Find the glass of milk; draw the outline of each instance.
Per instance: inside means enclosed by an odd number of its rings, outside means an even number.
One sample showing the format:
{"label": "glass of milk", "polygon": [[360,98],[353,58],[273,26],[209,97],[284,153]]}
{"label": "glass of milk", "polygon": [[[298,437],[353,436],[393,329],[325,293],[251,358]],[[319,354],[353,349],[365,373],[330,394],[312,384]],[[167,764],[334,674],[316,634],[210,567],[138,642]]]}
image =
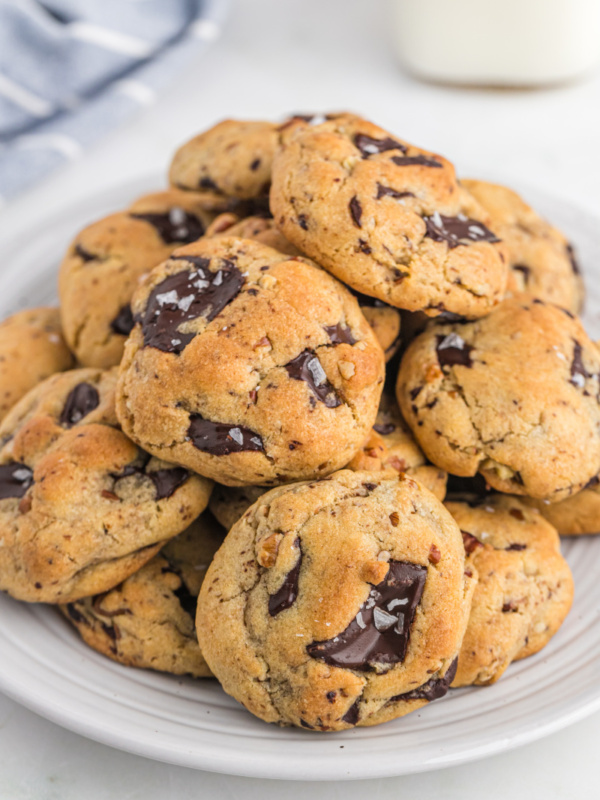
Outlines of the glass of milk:
{"label": "glass of milk", "polygon": [[511,87],[530,87],[572,80],[584,75],[600,62],[600,0],[391,0],[393,15],[393,32],[398,53],[405,66],[417,75],[430,80],[464,84]]}

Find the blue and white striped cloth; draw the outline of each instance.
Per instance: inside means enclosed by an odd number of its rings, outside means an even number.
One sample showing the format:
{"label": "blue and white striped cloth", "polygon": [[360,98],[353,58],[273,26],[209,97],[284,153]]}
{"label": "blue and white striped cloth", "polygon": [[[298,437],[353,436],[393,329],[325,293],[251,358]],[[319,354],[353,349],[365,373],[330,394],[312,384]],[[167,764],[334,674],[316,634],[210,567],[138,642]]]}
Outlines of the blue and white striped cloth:
{"label": "blue and white striped cloth", "polygon": [[218,37],[229,0],[0,0],[0,203],[36,182],[62,163],[75,158],[89,145],[122,122],[136,110],[154,102],[158,91],[175,77],[201,48]]}

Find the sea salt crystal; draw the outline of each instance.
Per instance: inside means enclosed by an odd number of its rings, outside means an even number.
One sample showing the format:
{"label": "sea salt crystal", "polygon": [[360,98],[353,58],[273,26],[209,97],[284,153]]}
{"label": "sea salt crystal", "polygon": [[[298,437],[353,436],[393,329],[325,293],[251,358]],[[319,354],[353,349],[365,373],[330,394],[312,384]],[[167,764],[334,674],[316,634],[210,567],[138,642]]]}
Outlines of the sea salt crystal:
{"label": "sea salt crystal", "polygon": [[240,428],[236,427],[229,430],[229,435],[235,442],[241,446],[243,443],[243,436]]}
{"label": "sea salt crystal", "polygon": [[312,357],[307,363],[307,367],[313,378],[313,380],[316,386],[322,385],[326,380],[326,375],[320,362],[317,357]]}
{"label": "sea salt crystal", "polygon": [[453,332],[453,333],[448,334],[438,346],[438,350],[453,348],[463,350],[465,346],[465,341],[457,334]]}
{"label": "sea salt crystal", "polygon": [[162,306],[168,304],[177,304],[179,300],[178,294],[176,290],[171,290],[171,291],[159,294],[156,297],[156,301]]}
{"label": "sea salt crystal", "polygon": [[377,630],[381,632],[385,631],[392,627],[392,626],[399,621],[397,617],[388,613],[382,609],[377,607],[374,609],[373,616],[374,624]]}

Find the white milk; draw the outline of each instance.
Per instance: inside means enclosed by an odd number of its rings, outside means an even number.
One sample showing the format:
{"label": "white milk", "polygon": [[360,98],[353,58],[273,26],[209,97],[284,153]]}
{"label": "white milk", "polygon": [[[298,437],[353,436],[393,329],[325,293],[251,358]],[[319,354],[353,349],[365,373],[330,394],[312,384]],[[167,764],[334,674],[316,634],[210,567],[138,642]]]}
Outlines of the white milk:
{"label": "white milk", "polygon": [[395,40],[398,53],[404,64],[416,74],[431,80],[482,85],[513,86],[535,86],[573,79],[587,72],[600,61],[600,0],[391,0]]}

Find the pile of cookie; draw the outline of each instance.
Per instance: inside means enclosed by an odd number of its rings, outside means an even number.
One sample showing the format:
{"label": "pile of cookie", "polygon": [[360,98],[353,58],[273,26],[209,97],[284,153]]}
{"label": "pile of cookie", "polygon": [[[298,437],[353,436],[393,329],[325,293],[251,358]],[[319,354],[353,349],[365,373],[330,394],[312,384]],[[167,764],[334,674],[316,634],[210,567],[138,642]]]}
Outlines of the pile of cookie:
{"label": "pile of cookie", "polygon": [[600,528],[600,353],[578,320],[584,289],[573,249],[566,239],[507,187],[457,178],[449,160],[413,146],[355,114],[341,113],[324,117],[294,116],[281,123],[225,121],[184,144],[172,159],[169,189],[146,197],[81,231],[67,250],[59,274],[60,309],[35,309],[14,315],[0,326],[0,588],[20,601],[56,604],[88,645],[121,663],[200,678],[211,677],[262,720],[324,732],[377,724],[412,712],[456,687],[493,684],[512,661],[537,653],[559,629],[571,606],[574,584],[558,536],[591,533]]}

